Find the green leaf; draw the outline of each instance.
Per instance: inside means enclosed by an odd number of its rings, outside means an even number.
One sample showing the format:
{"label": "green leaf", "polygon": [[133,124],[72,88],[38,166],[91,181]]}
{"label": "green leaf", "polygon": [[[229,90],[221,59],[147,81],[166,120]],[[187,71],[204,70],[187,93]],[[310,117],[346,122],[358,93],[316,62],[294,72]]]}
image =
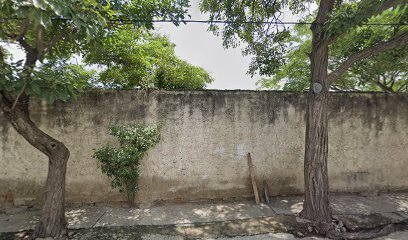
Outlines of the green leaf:
{"label": "green leaf", "polygon": [[34,82],[30,85],[31,87],[31,88],[36,95],[40,96],[42,92],[41,91],[41,87]]}

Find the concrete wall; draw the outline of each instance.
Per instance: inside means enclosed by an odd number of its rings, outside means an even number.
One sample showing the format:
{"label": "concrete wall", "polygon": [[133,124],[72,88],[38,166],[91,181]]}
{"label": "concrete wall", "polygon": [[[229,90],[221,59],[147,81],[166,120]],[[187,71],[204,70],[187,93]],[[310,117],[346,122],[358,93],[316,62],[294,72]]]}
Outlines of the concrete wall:
{"label": "concrete wall", "polygon": [[[242,91],[196,91],[188,92],[170,91],[91,91],[74,103],[57,103],[50,105],[44,102],[32,103],[31,110],[33,119],[41,129],[64,142],[71,151],[67,175],[66,199],[71,202],[108,202],[124,200],[124,196],[111,189],[107,178],[100,173],[95,160],[91,157],[93,150],[105,143],[115,141],[107,133],[107,128],[110,124],[153,123],[159,122],[163,124],[161,140],[142,161],[142,174],[137,202],[168,201],[181,201],[216,198],[248,197],[252,192],[248,172],[246,153],[251,152],[259,182],[266,180],[270,187],[269,192],[274,195],[302,193],[303,184],[303,166],[306,94],[301,93]],[[329,164],[330,186],[332,192],[391,191],[408,189],[408,95],[332,93],[330,100]],[[40,200],[47,171],[47,159],[23,139],[1,115],[0,118],[0,195],[14,195],[15,204]]]}

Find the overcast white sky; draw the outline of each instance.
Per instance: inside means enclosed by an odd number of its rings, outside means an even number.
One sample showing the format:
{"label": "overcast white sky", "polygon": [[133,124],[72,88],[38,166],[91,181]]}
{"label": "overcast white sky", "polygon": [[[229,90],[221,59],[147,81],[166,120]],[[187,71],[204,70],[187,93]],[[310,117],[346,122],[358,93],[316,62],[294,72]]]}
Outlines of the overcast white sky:
{"label": "overcast white sky", "polygon": [[[169,23],[156,23],[155,27],[158,32],[168,35],[171,41],[176,44],[176,54],[185,60],[192,64],[202,67],[212,74],[215,81],[206,88],[211,89],[256,89],[255,82],[261,78],[258,76],[251,77],[245,73],[248,69],[251,57],[249,56],[244,57],[241,53],[242,48],[228,49],[223,49],[221,36],[216,36],[212,33],[207,31],[208,25],[200,23],[190,23],[177,27]],[[191,6],[190,11],[191,19],[196,20],[208,20],[208,17],[199,11],[199,4],[200,0],[191,0]],[[286,12],[284,19],[286,21],[296,21],[292,15]]]}
{"label": "overcast white sky", "polygon": [[[190,63],[204,68],[212,75],[215,81],[206,88],[211,89],[256,89],[255,82],[259,79],[258,75],[253,78],[246,74],[250,61],[250,57],[243,57],[240,48],[234,49],[224,49],[222,45],[222,39],[207,31],[208,25],[200,23],[190,23],[177,27],[169,23],[158,23],[154,26],[159,32],[168,35],[171,42],[176,43],[176,54],[183,59]],[[191,19],[196,20],[209,20],[206,16],[199,11],[198,4],[201,0],[192,0],[190,11]]]}

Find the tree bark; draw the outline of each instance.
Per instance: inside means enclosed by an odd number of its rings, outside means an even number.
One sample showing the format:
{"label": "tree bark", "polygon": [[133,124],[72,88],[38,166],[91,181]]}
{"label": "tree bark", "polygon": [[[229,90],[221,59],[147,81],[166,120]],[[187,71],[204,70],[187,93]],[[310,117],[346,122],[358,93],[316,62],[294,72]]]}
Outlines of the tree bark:
{"label": "tree bark", "polygon": [[312,44],[312,51],[310,55],[311,65],[311,83],[310,90],[308,94],[308,101],[306,119],[305,150],[304,165],[304,180],[305,184],[304,207],[300,215],[314,222],[315,226],[320,233],[325,234],[332,228],[331,223],[332,218],[331,213],[328,193],[329,189],[327,161],[328,153],[328,97],[330,86],[328,79],[328,51],[330,40],[325,38],[324,25],[333,6],[334,0],[324,0],[320,2],[319,11],[316,20],[311,27],[313,33]]}
{"label": "tree bark", "polygon": [[[43,132],[30,120],[28,107],[29,103],[29,97],[23,94],[16,100],[16,97],[5,91],[0,91],[0,107],[6,117],[18,133],[22,135],[30,144],[48,156],[49,160],[48,174],[45,187],[43,207],[40,220],[34,232],[33,237],[49,237],[60,238],[67,234],[67,222],[65,216],[64,200],[66,168],[70,153],[63,143],[60,142]],[[15,101],[17,101],[13,110],[11,107]]]}
{"label": "tree bark", "polygon": [[[64,237],[67,233],[67,222],[65,216],[65,208],[64,204],[65,200],[65,187],[66,169],[69,156],[69,150],[62,143],[58,143],[56,147],[58,150],[55,155],[49,157],[49,161],[48,174],[46,182],[45,198],[44,200],[41,217],[39,222],[35,229],[34,237],[46,237],[50,236],[56,238]],[[50,139],[49,142],[56,142]]]}
{"label": "tree bark", "polygon": [[327,83],[327,47],[314,51],[311,57],[312,73],[312,84],[311,88],[313,90],[313,83],[317,83],[322,85],[322,89],[320,93],[315,93],[311,90],[308,94],[308,102],[306,118],[305,153],[304,164],[305,198],[302,215],[316,223],[331,222],[331,215],[328,194],[328,170],[327,166],[328,148],[328,93],[329,86]]}
{"label": "tree bark", "polygon": [[[312,51],[310,55],[311,65],[311,82],[310,91],[308,95],[308,102],[306,118],[305,150],[304,167],[305,195],[303,209],[300,216],[310,219],[314,224],[316,230],[322,234],[328,234],[333,233],[333,229],[332,218],[329,201],[329,186],[327,160],[328,156],[328,98],[330,86],[332,82],[340,77],[343,73],[349,69],[352,64],[375,54],[402,46],[408,41],[408,31],[387,41],[367,48],[359,52],[352,54],[335,70],[328,74],[328,54],[329,46],[336,38],[336,36],[326,36],[325,26],[328,22],[330,14],[334,6],[335,0],[321,0],[316,19],[311,27],[312,33]],[[392,6],[406,1],[399,1],[391,0],[382,6],[382,11]]]}

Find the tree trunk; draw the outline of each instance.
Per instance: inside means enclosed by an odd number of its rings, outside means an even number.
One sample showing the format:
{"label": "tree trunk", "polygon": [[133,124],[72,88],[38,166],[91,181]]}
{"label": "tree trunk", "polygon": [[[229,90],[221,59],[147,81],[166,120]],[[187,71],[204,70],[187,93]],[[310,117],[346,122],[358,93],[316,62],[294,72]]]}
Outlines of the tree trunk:
{"label": "tree trunk", "polygon": [[67,222],[65,218],[64,199],[65,185],[65,181],[67,162],[70,154],[65,145],[40,130],[30,119],[28,109],[29,97],[23,93],[18,99],[14,109],[11,108],[16,98],[7,92],[0,91],[0,106],[5,116],[9,121],[18,133],[22,135],[30,144],[48,156],[49,160],[48,176],[46,182],[42,212],[39,222],[34,232],[34,237],[50,237],[59,238],[67,234]]}
{"label": "tree trunk", "polygon": [[306,218],[311,220],[318,226],[326,223],[330,223],[332,218],[330,208],[328,192],[329,187],[327,161],[328,153],[328,121],[327,117],[328,93],[323,93],[316,95],[313,93],[309,93],[308,102],[306,125],[305,150],[304,167],[305,192],[303,209],[301,215]]}
{"label": "tree trunk", "polygon": [[135,199],[136,191],[135,193],[136,186],[136,182],[131,180],[127,182],[125,188],[126,186],[126,192],[128,203],[130,208],[135,207]]}
{"label": "tree trunk", "polygon": [[[49,157],[49,161],[48,174],[45,187],[44,200],[41,217],[39,222],[34,232],[34,236],[39,237],[61,237],[67,235],[67,222],[65,216],[65,208],[64,204],[65,200],[65,183],[67,163],[70,154],[68,149],[62,143],[58,143],[56,147],[57,150],[55,155]],[[49,144],[56,141],[54,139],[50,139]]]}
{"label": "tree trunk", "polygon": [[312,221],[319,232],[323,234],[327,233],[332,227],[331,222],[332,218],[331,213],[328,193],[329,189],[327,161],[328,153],[328,97],[330,86],[328,79],[328,54],[329,42],[325,37],[324,27],[322,23],[324,23],[328,13],[333,6],[333,1],[321,1],[318,16],[315,23],[310,27],[313,33],[312,44],[312,51],[310,55],[311,65],[311,83],[310,90],[308,94],[308,102],[306,118],[305,152],[304,165],[305,196],[303,209],[301,213],[302,216]]}

